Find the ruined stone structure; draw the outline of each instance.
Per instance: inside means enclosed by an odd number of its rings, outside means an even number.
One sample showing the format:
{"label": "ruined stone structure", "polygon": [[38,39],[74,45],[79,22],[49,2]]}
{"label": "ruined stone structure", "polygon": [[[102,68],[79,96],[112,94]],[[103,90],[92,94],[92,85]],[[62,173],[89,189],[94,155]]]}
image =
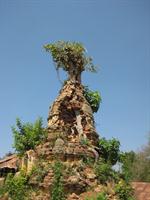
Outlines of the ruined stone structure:
{"label": "ruined stone structure", "polygon": [[[85,166],[83,162],[84,159],[92,159],[94,163],[99,157],[97,149],[98,139],[98,135],[95,130],[93,114],[92,110],[89,104],[85,98],[83,92],[83,87],[80,81],[76,81],[68,80],[61,90],[59,95],[50,108],[48,116],[48,123],[47,127],[48,135],[46,141],[41,141],[40,145],[36,146],[35,150],[31,150],[27,151],[23,157],[19,161],[19,168],[25,170],[29,175],[33,168],[40,166],[44,173],[43,180],[38,181],[38,175],[34,174],[30,178],[29,183],[34,187],[38,187],[40,195],[34,194],[31,195],[31,199],[38,200],[49,200],[50,198],[49,194],[52,187],[54,177],[54,173],[51,167],[49,168],[47,167],[57,160],[61,161],[65,167],[63,184],[65,192],[66,193],[71,196],[68,196],[69,200],[74,199],[75,195],[77,196],[86,191],[87,187],[94,187],[97,185],[97,181],[96,176],[92,169],[92,168]],[[0,168],[4,168],[7,164],[13,167],[17,172],[17,163],[18,159],[16,155],[11,158],[0,162]]]}
{"label": "ruined stone structure", "polygon": [[22,158],[20,164],[20,169],[25,170],[26,170],[27,174],[29,174],[32,170],[33,166],[37,165],[36,164],[37,157],[35,151],[33,150],[29,150],[29,152],[28,150]]}
{"label": "ruined stone structure", "polygon": [[[95,129],[93,115],[92,110],[90,106],[85,98],[83,94],[83,87],[79,81],[73,82],[70,79],[65,85],[60,92],[60,94],[53,104],[50,110],[48,118],[48,141],[52,142],[57,138],[58,138],[55,142],[55,146],[52,151],[54,153],[62,153],[68,156],[71,154],[78,156],[81,154],[97,157],[97,153],[95,149],[97,145],[98,141],[98,135]],[[90,148],[85,149],[85,146],[83,149],[81,144],[85,144],[83,143],[88,143],[88,148],[90,145]]]}
{"label": "ruined stone structure", "polygon": [[[19,168],[24,170],[28,178],[29,188],[34,188],[28,192],[30,192],[29,197],[30,200],[50,200],[52,195],[52,190],[56,176],[54,167],[56,162],[57,161],[61,162],[63,167],[62,172],[63,179],[62,183],[65,195],[67,200],[84,200],[88,197],[96,198],[97,193],[102,192],[107,190],[107,195],[109,200],[117,200],[116,195],[113,189],[114,187],[113,182],[109,185],[102,185],[100,182],[93,166],[99,158],[99,149],[98,144],[99,140],[99,136],[96,131],[92,108],[91,107],[84,95],[84,88],[81,82],[81,74],[85,69],[87,63],[91,64],[91,59],[85,59],[84,50],[81,45],[77,44],[76,50],[72,49],[72,45],[68,47],[65,46],[66,51],[61,57],[54,55],[54,62],[58,61],[57,70],[62,64],[64,70],[68,72],[68,79],[62,88],[57,98],[49,109],[47,129],[47,138],[42,140],[40,144],[36,146],[34,150],[30,150],[25,152],[24,156],[20,159],[15,155],[4,160],[0,161],[0,173],[2,174],[7,169],[9,173],[13,169],[15,173]],[[0,200],[8,200],[9,198],[7,193],[5,198],[0,198]],[[4,179],[0,179],[0,184],[3,184]],[[67,55],[70,55],[68,59],[66,59]],[[93,64],[91,68],[91,72],[93,69]],[[58,53],[60,53],[60,47]],[[64,65],[68,62],[66,66]]]}
{"label": "ruined stone structure", "polygon": [[[99,137],[95,130],[93,114],[92,110],[89,104],[85,98],[83,92],[83,87],[79,81],[68,80],[67,82],[61,90],[59,95],[50,108],[48,116],[48,127],[47,125],[48,134],[47,141],[37,146],[35,150],[37,158],[42,158],[50,164],[58,160],[64,163],[66,167],[66,172],[64,172],[64,186],[66,193],[70,194],[75,193],[78,195],[85,191],[89,187],[96,186],[97,183],[96,176],[91,168],[85,167],[83,163],[83,159],[92,159],[94,163],[98,159],[99,155],[97,150],[98,138]],[[54,175],[52,170],[49,170],[42,183],[40,183],[40,187],[45,190],[49,190],[52,185]],[[37,184],[33,177],[33,180],[31,180],[32,184]],[[67,170],[71,170],[71,174],[68,173]],[[44,166],[47,164],[43,164]]]}
{"label": "ruined stone structure", "polygon": [[98,153],[96,149],[98,142],[98,135],[95,129],[93,115],[92,110],[90,106],[85,98],[83,94],[83,87],[79,81],[73,82],[69,80],[62,89],[59,96],[55,101],[50,109],[48,117],[48,142],[43,145],[39,145],[41,146],[36,149],[39,149],[38,153],[44,155],[49,153],[49,159],[53,159],[54,155],[60,156],[64,161],[76,159],[74,160],[80,160],[82,156],[87,156],[96,159],[98,158]]}
{"label": "ruined stone structure", "polygon": [[72,142],[77,141],[75,142],[79,142],[83,139],[88,139],[91,144],[96,145],[97,145],[97,142],[98,136],[95,130],[94,124],[93,113],[91,108],[84,96],[83,93],[83,87],[80,82],[72,82],[70,79],[65,85],[60,92],[60,94],[53,104],[50,110],[48,118],[48,130],[51,135],[54,135],[54,131],[63,133],[68,141]]}

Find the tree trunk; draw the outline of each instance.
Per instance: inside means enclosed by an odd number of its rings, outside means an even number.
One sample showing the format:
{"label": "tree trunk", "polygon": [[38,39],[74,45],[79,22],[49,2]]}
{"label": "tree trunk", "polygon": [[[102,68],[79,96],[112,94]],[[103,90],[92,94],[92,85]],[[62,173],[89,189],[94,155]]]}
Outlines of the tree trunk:
{"label": "tree trunk", "polygon": [[74,67],[70,67],[69,72],[68,70],[69,78],[69,79],[73,81],[73,82],[78,81],[80,84],[81,82],[81,73],[78,69]]}

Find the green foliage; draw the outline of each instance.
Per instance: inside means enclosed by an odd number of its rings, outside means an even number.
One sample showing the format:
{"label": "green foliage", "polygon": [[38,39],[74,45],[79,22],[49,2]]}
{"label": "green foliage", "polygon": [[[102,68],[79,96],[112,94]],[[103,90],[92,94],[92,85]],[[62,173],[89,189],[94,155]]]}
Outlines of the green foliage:
{"label": "green foliage", "polygon": [[5,185],[0,185],[0,198],[3,197],[6,192],[7,192],[6,189]]}
{"label": "green foliage", "polygon": [[13,200],[25,200],[27,197],[27,191],[29,188],[29,186],[27,186],[27,180],[28,182],[27,178],[23,172],[22,171],[19,175],[15,176],[11,175],[13,174],[8,174],[7,179],[6,177],[5,183],[2,189],[1,190],[1,195],[5,195],[3,194],[7,193],[10,199]]}
{"label": "green foliage", "polygon": [[107,197],[105,193],[103,192],[102,192],[95,198],[88,198],[85,200],[107,200]]}
{"label": "green foliage", "polygon": [[116,184],[115,189],[115,191],[118,196],[120,200],[133,200],[133,190],[130,184],[126,183],[124,180],[120,180],[118,184]]}
{"label": "green foliage", "polygon": [[77,42],[72,42],[58,41],[58,42],[51,44],[44,45],[45,50],[50,53],[52,54],[53,59],[56,64],[56,69],[62,68],[63,69],[66,71],[69,71],[71,67],[72,68],[75,68],[80,72],[87,70],[94,72],[96,71],[96,70],[92,62],[92,58],[87,56],[86,53],[86,51],[82,44]]}
{"label": "green foliage", "polygon": [[135,181],[141,181],[150,182],[150,166],[149,168],[150,164],[150,133],[149,131],[148,140],[148,141],[146,145],[144,145],[140,151],[136,153],[136,155],[134,161],[131,166],[131,168],[134,182]]}
{"label": "green foliage", "polygon": [[100,161],[96,163],[95,168],[95,172],[99,181],[101,182],[99,183],[105,183],[108,179],[109,181],[111,166],[107,163],[105,163],[101,161]]}
{"label": "green foliage", "polygon": [[93,112],[97,112],[99,108],[101,101],[101,97],[98,91],[93,91],[89,90],[88,86],[85,86],[84,89],[84,95],[86,99],[90,105],[91,107]]}
{"label": "green foliage", "polygon": [[120,162],[122,166],[121,167],[121,175],[123,179],[127,182],[130,182],[128,181],[132,180],[133,176],[132,166],[135,159],[136,154],[132,151],[128,152],[122,153],[120,153],[119,163]]}
{"label": "green foliage", "polygon": [[95,164],[94,169],[98,179],[100,183],[104,184],[105,183],[108,181],[116,181],[118,179],[118,175],[117,174],[112,168],[111,164],[104,161],[105,160],[99,159],[99,161]]}
{"label": "green foliage", "polygon": [[13,145],[15,149],[20,155],[24,154],[25,151],[32,149],[37,145],[44,139],[45,139],[47,134],[45,129],[43,128],[42,119],[40,118],[37,120],[36,120],[34,124],[29,123],[23,124],[22,123],[20,119],[17,119],[16,122],[16,127],[12,127],[12,129],[14,140],[14,145]]}
{"label": "green foliage", "polygon": [[[133,152],[125,153],[121,153],[119,148],[120,146],[120,142],[114,138],[110,140],[106,140],[105,138],[101,138],[99,142],[99,148],[100,158],[94,165],[95,174],[96,174],[98,181],[102,184],[106,184],[109,182],[111,182],[115,184],[115,192],[119,199],[122,200],[133,200],[133,191],[131,185],[129,184],[130,180],[132,174],[131,173],[130,166],[133,162],[135,158],[135,153]],[[122,167],[121,171],[114,171],[113,166],[118,162],[120,162]],[[106,198],[107,200],[106,196],[104,196],[104,200]],[[90,200],[95,200],[94,198]],[[101,198],[99,199],[103,199],[103,197]]]}
{"label": "green foliage", "polygon": [[139,181],[150,182],[150,159],[149,157],[145,157],[145,155],[144,154],[140,152],[141,153],[137,153],[135,160],[133,163],[132,168],[132,176],[134,181]]}
{"label": "green foliage", "polygon": [[105,193],[100,193],[97,198],[96,200],[107,200],[107,197]]}
{"label": "green foliage", "polygon": [[110,140],[106,140],[105,138],[101,138],[99,141],[99,148],[100,156],[106,161],[104,162],[108,162],[112,164],[110,165],[115,165],[116,163],[119,159],[120,153],[120,148],[119,150],[120,144],[120,142],[114,138]]}
{"label": "green foliage", "polygon": [[57,161],[57,163],[56,161],[53,167],[54,175],[54,179],[53,183],[51,197],[52,195],[51,199],[54,200],[65,200],[63,188],[63,175],[62,173],[63,167],[62,163]]}

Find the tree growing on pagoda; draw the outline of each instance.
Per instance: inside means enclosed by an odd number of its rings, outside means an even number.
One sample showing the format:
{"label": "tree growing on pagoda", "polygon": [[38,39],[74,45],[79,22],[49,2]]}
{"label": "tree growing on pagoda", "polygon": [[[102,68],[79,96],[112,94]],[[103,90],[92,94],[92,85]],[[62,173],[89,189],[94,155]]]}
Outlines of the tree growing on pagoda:
{"label": "tree growing on pagoda", "polygon": [[58,42],[51,44],[44,45],[44,49],[45,48],[47,52],[51,53],[53,60],[56,64],[56,69],[57,71],[60,67],[61,68],[69,73],[69,79],[73,81],[77,81],[81,82],[81,73],[86,70],[93,72],[96,72],[96,68],[93,63],[92,60],[93,59],[86,54],[86,50],[81,43],[76,42],[72,42],[58,41]]}
{"label": "tree growing on pagoda", "polygon": [[[53,43],[45,45],[44,46],[45,50],[51,54],[56,67],[56,70],[59,70],[61,67],[63,70],[68,72],[68,77],[70,81],[74,82],[79,81],[77,82],[81,83],[81,73],[84,71],[96,72],[96,68],[93,63],[92,59],[89,55],[88,57],[86,50],[82,44],[78,42],[70,42],[60,41]],[[96,91],[94,92],[88,89],[87,85],[85,88],[84,86],[84,95],[87,100],[91,106],[93,112],[97,112],[100,104],[101,100],[100,94]]]}

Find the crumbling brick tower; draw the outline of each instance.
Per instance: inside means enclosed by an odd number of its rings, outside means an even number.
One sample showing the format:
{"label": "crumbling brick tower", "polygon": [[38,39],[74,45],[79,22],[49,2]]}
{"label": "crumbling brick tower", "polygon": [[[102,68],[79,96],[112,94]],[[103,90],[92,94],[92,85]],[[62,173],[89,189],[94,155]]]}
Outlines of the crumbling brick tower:
{"label": "crumbling brick tower", "polygon": [[[84,69],[83,65],[80,60],[80,65],[75,65],[69,60],[69,67],[65,68],[69,75],[68,79],[60,91],[59,95],[50,108],[48,116],[48,124],[47,128],[48,132],[47,142],[43,144],[39,145],[36,151],[39,156],[44,156],[48,162],[53,162],[57,160],[63,162],[67,169],[71,169],[71,174],[67,174],[67,171],[64,177],[64,186],[67,194],[75,193],[79,194],[85,191],[87,187],[93,186],[97,184],[96,176],[94,173],[92,167],[91,169],[84,166],[83,161],[85,159],[90,159],[94,161],[98,159],[99,155],[97,149],[99,135],[96,132],[94,123],[93,112],[91,107],[84,95],[84,87],[81,83],[81,74]],[[52,181],[52,172],[45,177],[41,186],[45,188],[50,188]],[[69,49],[65,54],[70,53],[70,49]],[[69,59],[72,55],[69,54]]]}
{"label": "crumbling brick tower", "polygon": [[[69,79],[60,92],[60,94],[53,104],[50,110],[48,118],[48,137],[49,141],[55,140],[56,137],[62,138],[60,139],[64,141],[64,148],[60,149],[64,156],[68,157],[70,156],[79,157],[79,155],[83,155],[97,156],[97,153],[95,149],[97,145],[98,141],[98,135],[95,130],[93,114],[92,110],[83,93],[84,93],[82,84],[77,80],[73,81]],[[52,150],[57,153],[55,148]],[[70,147],[74,147],[71,151]],[[70,151],[67,151],[69,147]],[[88,148],[84,147],[88,146]]]}

